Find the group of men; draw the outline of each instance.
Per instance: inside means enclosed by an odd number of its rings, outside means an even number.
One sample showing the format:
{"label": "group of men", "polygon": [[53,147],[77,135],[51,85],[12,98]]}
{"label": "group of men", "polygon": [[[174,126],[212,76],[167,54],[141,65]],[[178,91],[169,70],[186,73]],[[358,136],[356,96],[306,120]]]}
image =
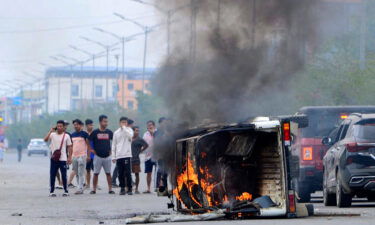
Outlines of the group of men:
{"label": "group of men", "polygon": [[[142,139],[139,134],[139,127],[134,126],[134,121],[125,117],[121,117],[119,121],[119,128],[113,133],[108,127],[108,117],[102,114],[99,118],[99,127],[94,130],[93,121],[88,118],[85,122],[86,128],[84,131],[84,123],[78,119],[73,120],[74,132],[71,134],[66,131],[68,122],[61,120],[57,121],[56,126],[52,128],[45,137],[44,141],[49,142],[51,151],[50,178],[50,197],[56,197],[55,190],[55,180],[59,175],[58,171],[60,171],[64,192],[62,196],[69,196],[68,185],[76,175],[78,189],[74,194],[83,194],[85,189],[90,189],[91,173],[93,169],[93,184],[90,194],[96,194],[98,187],[98,178],[101,170],[103,167],[108,185],[108,194],[116,194],[112,189],[112,180],[111,173],[112,163],[116,164],[120,189],[119,195],[133,195],[133,181],[131,173],[135,173],[135,194],[139,194],[138,186],[140,181],[139,174],[141,171],[140,162],[140,154],[145,152],[145,172],[147,175],[147,190],[143,193],[151,193],[151,184],[153,168],[157,165],[152,158],[154,143],[154,138],[158,132],[154,121],[147,121],[147,130]],[[161,184],[166,186],[166,173],[158,173],[157,183]],[[67,169],[72,163],[72,170],[68,183],[67,176]],[[162,118],[158,121],[161,125],[166,119]]]}

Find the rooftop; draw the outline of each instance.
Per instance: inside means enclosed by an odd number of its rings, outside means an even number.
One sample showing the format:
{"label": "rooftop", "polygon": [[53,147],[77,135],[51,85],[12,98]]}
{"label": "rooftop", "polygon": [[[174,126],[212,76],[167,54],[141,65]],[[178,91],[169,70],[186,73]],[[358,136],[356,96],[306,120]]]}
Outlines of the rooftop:
{"label": "rooftop", "polygon": [[[51,67],[47,69],[45,74],[46,78],[53,77],[64,77],[87,78],[118,78],[121,74],[121,68],[113,67],[108,67],[108,72],[106,67],[83,67],[77,66],[71,67],[65,66],[63,67]],[[128,79],[142,79],[143,72],[143,68],[131,67],[125,67],[125,73],[128,77]],[[145,68],[145,79],[149,79],[156,73],[157,69],[155,68]]]}

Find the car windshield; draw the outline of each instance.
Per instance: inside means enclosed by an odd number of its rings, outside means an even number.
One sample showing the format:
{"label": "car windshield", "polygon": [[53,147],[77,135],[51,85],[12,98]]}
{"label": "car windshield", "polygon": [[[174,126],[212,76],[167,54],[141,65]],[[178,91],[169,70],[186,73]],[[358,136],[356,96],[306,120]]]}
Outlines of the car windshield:
{"label": "car windshield", "polygon": [[31,140],[30,145],[45,145],[45,142],[43,141],[38,141],[40,140],[36,141],[32,141]]}
{"label": "car windshield", "polygon": [[340,116],[340,113],[323,113],[319,114],[317,113],[312,115],[308,115],[309,121],[309,126],[301,129],[302,131],[302,137],[324,137],[329,135],[329,134],[342,120]]}
{"label": "car windshield", "polygon": [[364,140],[375,140],[375,119],[370,119],[372,120],[363,120],[357,123],[353,126],[353,133],[356,138]]}

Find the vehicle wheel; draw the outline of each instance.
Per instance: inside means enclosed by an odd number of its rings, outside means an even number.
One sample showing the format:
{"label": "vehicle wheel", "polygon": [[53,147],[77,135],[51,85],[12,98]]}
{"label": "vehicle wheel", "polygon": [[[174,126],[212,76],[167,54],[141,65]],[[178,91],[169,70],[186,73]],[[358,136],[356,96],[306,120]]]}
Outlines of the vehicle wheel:
{"label": "vehicle wheel", "polygon": [[298,202],[303,203],[310,202],[311,198],[311,196],[310,189],[302,185],[297,180],[295,183],[295,189],[297,192],[299,198]]}
{"label": "vehicle wheel", "polygon": [[323,187],[323,201],[325,206],[336,206],[336,198],[335,194],[329,193],[328,189],[325,184]]}
{"label": "vehicle wheel", "polygon": [[325,206],[336,206],[336,197],[334,193],[329,193],[329,191],[327,185],[327,181],[326,172],[324,172],[323,177],[323,201]]}
{"label": "vehicle wheel", "polygon": [[47,153],[44,153],[44,156],[47,157]]}
{"label": "vehicle wheel", "polygon": [[375,202],[375,194],[372,194],[367,196],[368,201],[373,202]]}
{"label": "vehicle wheel", "polygon": [[28,154],[29,158],[31,155],[29,152]]}
{"label": "vehicle wheel", "polygon": [[350,207],[352,203],[352,196],[349,194],[345,194],[343,191],[340,176],[337,176],[336,181],[336,202],[337,206],[341,208],[344,207]]}

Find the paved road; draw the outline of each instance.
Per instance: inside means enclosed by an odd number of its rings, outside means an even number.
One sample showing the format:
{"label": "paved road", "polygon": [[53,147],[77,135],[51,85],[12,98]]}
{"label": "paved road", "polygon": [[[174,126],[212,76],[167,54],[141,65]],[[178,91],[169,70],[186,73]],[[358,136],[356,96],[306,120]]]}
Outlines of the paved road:
{"label": "paved road", "polygon": [[[9,152],[6,156],[4,163],[0,164],[0,224],[98,224],[103,221],[106,224],[124,224],[125,218],[130,215],[136,213],[159,212],[168,212],[166,205],[169,199],[158,197],[154,194],[149,195],[143,194],[130,196],[108,195],[103,175],[100,178],[100,186],[104,188],[94,196],[87,194],[79,196],[72,195],[67,198],[60,197],[54,198],[48,198],[48,181],[49,163],[48,158],[41,156],[24,157],[24,161],[20,163],[16,162],[16,155]],[[374,224],[375,216],[375,203],[368,203],[358,198],[351,209],[339,209],[335,207],[323,207],[318,194],[313,200],[316,210],[318,214],[359,214],[362,216],[338,216],[334,215],[313,217],[297,219],[264,219],[231,221],[230,224],[286,224],[290,225],[295,224],[338,224],[342,225],[347,224],[355,225],[360,224]],[[209,222],[181,223],[174,224],[228,224],[228,221],[211,221]],[[142,187],[141,190],[144,190],[145,179],[142,175],[141,180]],[[22,216],[12,215],[13,214],[22,214]],[[62,191],[57,193],[61,195]]]}

